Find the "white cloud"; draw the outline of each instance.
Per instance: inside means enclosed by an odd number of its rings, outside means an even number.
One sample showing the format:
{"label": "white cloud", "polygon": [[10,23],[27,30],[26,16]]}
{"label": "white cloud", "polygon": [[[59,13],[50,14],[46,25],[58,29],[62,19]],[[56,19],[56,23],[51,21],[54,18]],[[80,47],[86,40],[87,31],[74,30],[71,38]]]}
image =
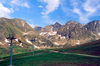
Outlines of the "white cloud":
{"label": "white cloud", "polygon": [[80,22],[82,23],[86,23],[89,22],[89,18],[95,16],[100,16],[100,12],[99,14],[100,10],[100,0],[85,0],[87,1],[83,0],[85,1],[77,0],[70,0],[70,2],[65,0],[63,0],[62,2],[61,0],[61,5],[63,10],[66,14],[67,15],[72,17],[76,17],[74,18],[78,17]]}
{"label": "white cloud", "polygon": [[89,22],[88,16],[83,14],[80,10],[79,8],[74,8],[73,11],[75,13],[79,16],[79,21],[83,23],[85,23]]}
{"label": "white cloud", "polygon": [[52,0],[54,1],[50,0],[39,0],[39,3],[40,1],[43,5],[38,6],[38,7],[43,9],[42,13],[41,11],[43,22],[46,24],[53,24],[55,21],[50,18],[49,14],[53,12],[57,9],[58,9],[58,8],[60,4],[60,0]]}
{"label": "white cloud", "polygon": [[2,6],[4,5],[0,3],[0,17],[5,17],[10,18],[10,14],[13,13],[13,10],[8,8],[4,6]]}
{"label": "white cloud", "polygon": [[54,11],[58,8],[60,3],[59,0],[52,0],[54,1],[50,0],[42,0],[40,1],[47,4],[45,8],[45,9],[46,10],[41,13],[47,15],[50,13]]}
{"label": "white cloud", "polygon": [[[11,18],[11,13],[14,13],[15,9],[18,9],[14,7],[19,6],[28,8],[30,8],[30,7],[27,2],[27,0],[0,0],[0,17],[4,17]],[[7,6],[6,7],[4,6],[6,3]],[[9,8],[8,9],[8,7],[9,7]]]}
{"label": "white cloud", "polygon": [[11,3],[12,7],[14,5],[23,7],[30,8],[29,4],[23,0],[12,0]]}
{"label": "white cloud", "polygon": [[37,7],[42,8],[44,7],[40,5]]}
{"label": "white cloud", "polygon": [[27,8],[29,8],[31,7],[27,4],[29,3],[24,3],[21,5]]}
{"label": "white cloud", "polygon": [[81,9],[75,8],[74,7],[73,12],[74,12],[78,14],[78,15],[82,15],[81,11],[79,10]]}
{"label": "white cloud", "polygon": [[[97,12],[98,12],[98,9],[100,12],[100,0],[95,0],[97,1],[93,0],[87,0],[83,5],[84,10],[88,13],[88,16],[90,16]],[[99,15],[100,15],[100,14],[99,13]]]}

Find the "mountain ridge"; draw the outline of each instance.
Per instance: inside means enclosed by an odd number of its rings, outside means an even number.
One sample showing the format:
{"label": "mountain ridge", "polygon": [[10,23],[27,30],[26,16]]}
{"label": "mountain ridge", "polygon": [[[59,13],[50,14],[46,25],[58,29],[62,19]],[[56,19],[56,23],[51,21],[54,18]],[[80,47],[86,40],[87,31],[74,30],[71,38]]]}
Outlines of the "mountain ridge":
{"label": "mountain ridge", "polygon": [[[17,39],[16,40],[20,38],[20,40],[27,43],[31,45],[32,44],[30,40],[33,38],[37,38],[37,40],[35,42],[35,48],[60,48],[65,46],[66,44],[69,48],[69,46],[73,46],[80,45],[87,42],[94,40],[96,40],[100,39],[100,35],[99,33],[100,29],[99,24],[100,26],[100,21],[98,20],[91,21],[90,23],[84,25],[78,22],[74,21],[71,21],[73,20],[67,22],[65,25],[61,25],[60,23],[56,22],[56,23],[51,25],[47,25],[47,26],[43,28],[38,26],[39,27],[32,28],[28,23],[21,19],[16,18],[14,19],[0,18],[0,28],[1,26],[0,31],[1,32],[0,35],[1,42],[0,46],[1,45],[7,44],[7,41],[5,33],[8,33],[9,34],[13,32],[14,33],[17,35]],[[19,46],[23,47],[25,45],[23,44],[19,44]],[[1,41],[4,40],[3,42]],[[91,26],[92,24],[92,28]]]}
{"label": "mountain ridge", "polygon": [[[52,38],[52,42],[57,43],[55,44],[59,44],[60,41],[64,41],[66,45],[67,44],[70,42],[71,45],[74,41],[74,43],[75,45],[84,43],[88,41],[95,40],[99,39],[100,38],[100,34],[99,33],[95,33],[93,32],[95,29],[93,31],[89,30],[94,28],[92,28],[94,26],[95,28],[95,25],[94,25],[91,27],[90,26],[92,25],[90,24],[89,23],[84,25],[78,22],[70,20],[71,21],[68,21],[65,25],[61,25],[58,29],[56,27],[57,30],[52,30],[56,28],[55,27],[52,27],[57,23],[53,24],[53,26],[51,25],[47,26],[41,30],[43,30],[44,31],[40,31],[40,35],[47,37],[47,39],[51,40]],[[99,20],[95,20],[93,21],[91,21],[91,23],[95,23],[93,22],[96,21],[97,24],[99,23]],[[99,31],[100,29],[100,27],[97,25],[97,30],[95,31]],[[49,31],[46,31],[47,29]],[[88,27],[89,25],[89,29]],[[46,30],[44,30],[45,28]]]}

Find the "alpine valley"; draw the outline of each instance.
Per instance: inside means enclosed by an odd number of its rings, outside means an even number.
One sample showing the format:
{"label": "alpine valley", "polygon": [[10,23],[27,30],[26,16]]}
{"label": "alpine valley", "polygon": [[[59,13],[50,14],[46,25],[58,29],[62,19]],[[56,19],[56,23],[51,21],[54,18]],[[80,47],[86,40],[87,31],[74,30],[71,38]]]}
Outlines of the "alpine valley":
{"label": "alpine valley", "polygon": [[[13,33],[16,38],[13,42],[14,52],[18,53],[21,52],[28,50],[26,51],[32,51],[32,46],[31,48],[32,42],[29,40],[34,39],[35,39],[34,44],[35,49],[45,49],[60,48],[64,48],[71,47],[84,44],[95,40],[99,40],[100,38],[100,22],[99,20],[95,20],[90,22],[87,24],[80,24],[79,22],[73,21],[72,20],[65,23],[67,24],[63,25],[62,25],[57,22],[55,24],[49,25],[43,28],[38,26],[38,27],[33,28],[26,22],[24,20],[15,18],[16,19],[0,18],[0,49],[4,50],[4,51],[8,52],[10,51],[5,51],[8,50],[10,47],[10,40],[7,39],[8,35]],[[1,54],[3,52],[1,51],[0,51]]]}

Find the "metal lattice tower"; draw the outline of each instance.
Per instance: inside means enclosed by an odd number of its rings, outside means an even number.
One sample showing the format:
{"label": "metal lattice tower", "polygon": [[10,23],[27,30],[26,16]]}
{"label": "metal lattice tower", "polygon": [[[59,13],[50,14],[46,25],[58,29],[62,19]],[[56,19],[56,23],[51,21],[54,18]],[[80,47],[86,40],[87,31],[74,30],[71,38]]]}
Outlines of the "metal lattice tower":
{"label": "metal lattice tower", "polygon": [[36,39],[31,39],[33,40],[29,40],[32,42],[33,52],[33,57],[34,55],[34,44],[33,44],[35,40]]}
{"label": "metal lattice tower", "polygon": [[9,39],[10,39],[11,43],[10,44],[10,66],[12,66],[12,57],[13,53],[12,42],[15,38],[16,39],[14,36],[14,34],[8,34],[10,35],[6,38]]}

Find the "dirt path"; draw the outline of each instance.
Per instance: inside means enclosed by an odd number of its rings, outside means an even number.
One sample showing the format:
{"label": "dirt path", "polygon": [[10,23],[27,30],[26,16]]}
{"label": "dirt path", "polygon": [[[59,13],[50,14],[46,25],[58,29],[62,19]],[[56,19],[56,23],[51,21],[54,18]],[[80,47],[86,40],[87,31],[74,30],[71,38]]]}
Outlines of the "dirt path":
{"label": "dirt path", "polygon": [[[78,53],[63,53],[63,54],[74,54],[74,55],[88,56],[88,57],[97,57],[97,58],[100,58],[100,56],[88,55],[87,54],[78,54]],[[62,52],[61,52],[62,53]]]}
{"label": "dirt path", "polygon": [[85,54],[74,53],[64,52],[54,51],[50,51],[52,52],[65,54],[71,54],[78,55],[91,57],[95,57],[100,58],[100,56],[97,56]]}

